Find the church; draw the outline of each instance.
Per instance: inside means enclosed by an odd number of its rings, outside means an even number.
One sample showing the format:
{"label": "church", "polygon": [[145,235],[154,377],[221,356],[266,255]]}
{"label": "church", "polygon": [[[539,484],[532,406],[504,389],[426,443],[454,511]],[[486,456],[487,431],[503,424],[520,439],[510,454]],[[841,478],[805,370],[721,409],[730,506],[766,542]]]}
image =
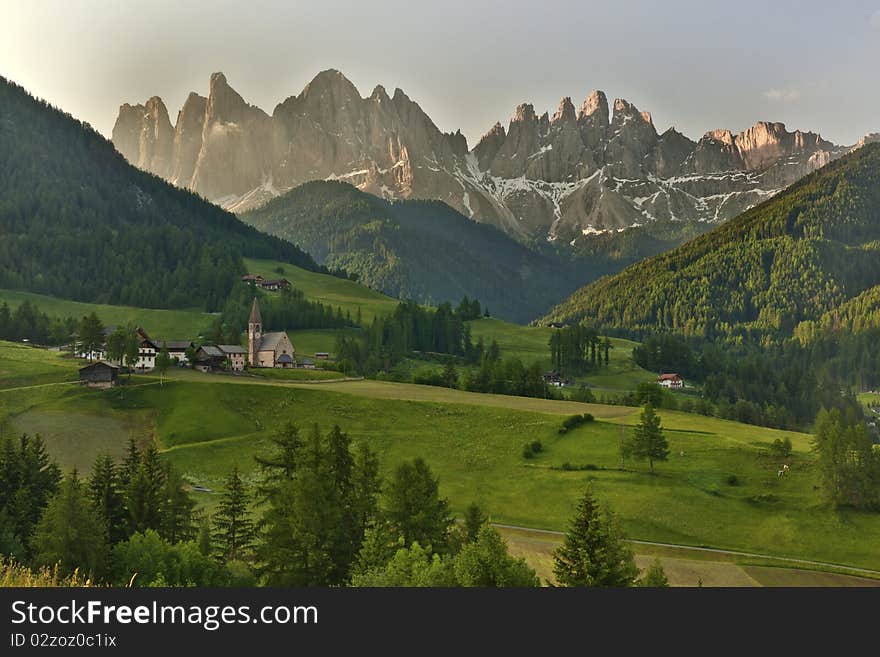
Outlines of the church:
{"label": "church", "polygon": [[248,324],[248,362],[251,367],[295,368],[296,364],[295,357],[295,349],[286,332],[275,332],[263,333],[263,325],[258,300],[254,298]]}

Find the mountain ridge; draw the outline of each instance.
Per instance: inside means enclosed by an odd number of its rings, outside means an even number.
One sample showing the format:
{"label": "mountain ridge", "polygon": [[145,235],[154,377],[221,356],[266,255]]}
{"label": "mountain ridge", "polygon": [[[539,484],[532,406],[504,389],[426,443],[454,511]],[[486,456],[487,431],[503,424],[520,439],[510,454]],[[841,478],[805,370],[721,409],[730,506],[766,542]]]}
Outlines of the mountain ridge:
{"label": "mountain ridge", "polygon": [[[128,160],[233,211],[245,211],[310,180],[341,179],[384,199],[440,199],[469,218],[492,224],[523,241],[542,240],[563,244],[653,221],[677,220],[719,222],[733,217],[852,148],[829,143],[814,132],[788,131],[782,123],[761,121],[735,135],[729,130],[711,130],[695,141],[671,128],[658,135],[650,115],[620,97],[610,104],[603,91],[593,91],[577,110],[570,97],[563,98],[552,118],[547,111],[539,117],[530,103],[518,104],[506,128],[498,121],[471,149],[461,132],[443,133],[417,103],[397,88],[390,97],[380,84],[365,98],[340,71],[331,68],[321,72],[298,93],[277,104],[271,115],[247,103],[229,85],[223,73],[212,74],[207,98],[191,92],[172,127],[167,112],[144,105],[121,105],[112,140]],[[166,166],[164,153],[171,153],[172,167]]]}
{"label": "mountain ridge", "polygon": [[435,305],[447,301],[457,302],[465,296],[477,299],[496,316],[525,324],[549,309],[553,302],[573,291],[584,281],[594,279],[599,273],[586,261],[572,262],[561,258],[554,252],[540,253],[521,244],[493,226],[473,222],[441,201],[415,200],[385,200],[362,191],[344,181],[313,181],[296,187],[259,208],[240,215],[243,221],[263,231],[292,241],[310,253],[320,263],[331,269],[340,268],[357,275],[360,282],[394,297]]}

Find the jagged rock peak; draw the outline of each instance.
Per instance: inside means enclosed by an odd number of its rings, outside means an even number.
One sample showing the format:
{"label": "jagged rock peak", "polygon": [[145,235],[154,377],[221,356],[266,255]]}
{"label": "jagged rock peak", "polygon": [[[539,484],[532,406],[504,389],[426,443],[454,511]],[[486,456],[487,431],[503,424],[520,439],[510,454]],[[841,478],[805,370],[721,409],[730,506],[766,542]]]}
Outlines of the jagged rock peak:
{"label": "jagged rock peak", "polygon": [[511,120],[513,122],[531,122],[536,120],[536,117],[533,104],[527,103],[522,103],[516,107],[514,114]]}
{"label": "jagged rock peak", "polygon": [[580,111],[578,118],[582,118],[597,117],[603,123],[607,124],[609,117],[609,108],[607,98],[604,92],[594,89],[584,102]]}
{"label": "jagged rock peak", "polygon": [[643,123],[652,124],[652,118],[650,112],[640,112],[635,105],[624,99],[618,98],[614,100],[612,120],[613,123],[622,123],[628,119],[640,119]]}
{"label": "jagged rock peak", "polygon": [[560,121],[576,121],[576,113],[570,97],[563,97],[560,102],[557,110],[550,121],[554,123]]}
{"label": "jagged rock peak", "polygon": [[388,101],[390,99],[383,85],[379,84],[374,89],[371,94],[370,98],[373,100],[377,100],[380,102]]}
{"label": "jagged rock peak", "polygon": [[729,145],[733,145],[734,141],[734,137],[732,133],[729,129],[717,129],[706,132],[703,138],[705,140],[711,140],[720,142]]}

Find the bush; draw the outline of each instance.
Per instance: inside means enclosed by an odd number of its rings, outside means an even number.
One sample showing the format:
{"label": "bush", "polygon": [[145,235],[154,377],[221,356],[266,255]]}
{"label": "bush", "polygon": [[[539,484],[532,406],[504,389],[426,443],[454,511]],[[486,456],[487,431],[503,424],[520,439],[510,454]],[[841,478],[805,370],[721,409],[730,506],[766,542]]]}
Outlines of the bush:
{"label": "bush", "polygon": [[559,434],[564,434],[586,423],[594,421],[593,415],[589,413],[586,413],[581,415],[575,415],[567,417],[563,422],[559,430]]}
{"label": "bush", "polygon": [[533,441],[525,444],[523,448],[523,457],[527,459],[531,459],[537,454],[543,451],[543,446],[541,442],[537,440]]}
{"label": "bush", "polygon": [[737,476],[733,474],[727,476],[725,482],[726,480],[727,485],[732,486],[738,486],[740,482]]}
{"label": "bush", "polygon": [[792,450],[792,444],[790,438],[787,437],[783,439],[776,438],[770,446],[771,453],[775,456],[783,458],[791,456]]}

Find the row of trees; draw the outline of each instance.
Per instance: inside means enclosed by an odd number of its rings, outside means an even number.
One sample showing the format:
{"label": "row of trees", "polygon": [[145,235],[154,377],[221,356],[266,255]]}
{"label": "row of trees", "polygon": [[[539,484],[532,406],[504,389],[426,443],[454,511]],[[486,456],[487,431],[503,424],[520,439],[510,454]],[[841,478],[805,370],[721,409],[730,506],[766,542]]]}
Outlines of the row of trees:
{"label": "row of trees", "polygon": [[180,475],[168,464],[162,461],[152,444],[141,451],[132,439],[122,463],[116,463],[108,454],[97,457],[88,480],[82,480],[76,469],[62,478],[59,468],[50,459],[41,440],[25,436],[4,439],[0,459],[0,552],[35,567],[60,565],[61,571],[68,574],[78,569],[99,581],[127,585],[133,573],[142,573],[143,547],[146,542],[160,545],[169,563],[176,563],[177,575],[173,578],[166,572],[166,583],[182,585],[191,582],[220,584],[227,580],[221,567],[214,568],[210,559],[194,547],[199,531],[200,517]]}
{"label": "row of trees", "polygon": [[0,305],[0,339],[15,341],[27,340],[36,344],[51,345],[58,345],[65,344],[75,330],[76,322],[72,317],[65,318],[51,317],[40,309],[34,304],[26,300],[12,310],[6,302]]}
{"label": "row of trees", "polygon": [[338,337],[336,348],[338,366],[344,372],[372,376],[379,372],[386,372],[405,357],[414,353],[448,354],[459,357],[470,363],[479,362],[484,350],[482,343],[474,344],[467,321],[472,319],[473,312],[479,305],[478,301],[471,302],[464,298],[457,311],[447,302],[434,309],[421,306],[411,301],[401,302],[390,316],[376,317],[361,337]]}
{"label": "row of trees", "polygon": [[556,330],[552,333],[549,342],[552,366],[556,370],[567,375],[580,374],[588,370],[595,370],[603,364],[608,367],[610,359],[610,351],[613,347],[608,337],[601,338],[595,329],[581,324],[575,324]]}

